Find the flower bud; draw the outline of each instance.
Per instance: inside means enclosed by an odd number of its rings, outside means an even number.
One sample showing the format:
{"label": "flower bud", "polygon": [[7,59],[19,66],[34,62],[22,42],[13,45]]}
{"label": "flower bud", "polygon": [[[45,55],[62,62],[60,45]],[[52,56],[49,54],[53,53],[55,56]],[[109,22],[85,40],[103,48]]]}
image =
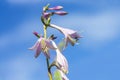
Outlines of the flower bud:
{"label": "flower bud", "polygon": [[48,10],[60,10],[64,7],[60,6],[55,6],[57,7],[48,8]]}
{"label": "flower bud", "polygon": [[53,13],[59,15],[64,15],[69,14],[67,12],[63,11],[58,11],[56,12]]}
{"label": "flower bud", "polygon": [[43,15],[44,18],[48,18],[52,13],[50,13],[44,12]]}
{"label": "flower bud", "polygon": [[33,34],[39,38],[40,38],[40,36],[37,32],[33,32]]}

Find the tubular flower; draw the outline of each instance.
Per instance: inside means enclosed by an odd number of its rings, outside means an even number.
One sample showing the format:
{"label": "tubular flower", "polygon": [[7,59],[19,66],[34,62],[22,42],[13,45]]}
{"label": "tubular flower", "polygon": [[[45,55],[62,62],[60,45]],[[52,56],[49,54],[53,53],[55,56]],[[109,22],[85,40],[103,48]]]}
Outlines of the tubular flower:
{"label": "tubular flower", "polygon": [[68,64],[67,60],[60,51],[57,47],[57,44],[56,46],[55,42],[52,41],[53,46],[56,48],[56,55],[57,53],[55,61],[56,65],[57,63],[57,68],[61,70],[65,73],[68,73]]}
{"label": "tubular flower", "polygon": [[37,58],[40,54],[42,51],[46,57],[49,58],[50,58],[49,48],[50,49],[56,49],[51,43],[52,40],[46,39],[41,36],[40,37],[34,45],[30,48],[28,49],[32,50],[36,50],[35,58]]}
{"label": "tubular flower", "polygon": [[65,48],[67,46],[68,42],[71,43],[71,44],[73,47],[75,43],[79,40],[80,36],[77,32],[78,31],[76,31],[69,29],[60,27],[53,24],[50,24],[50,27],[54,28],[58,30],[64,34],[65,36]]}
{"label": "tubular flower", "polygon": [[64,7],[60,6],[54,6],[56,7],[48,8],[48,10],[60,10]]}

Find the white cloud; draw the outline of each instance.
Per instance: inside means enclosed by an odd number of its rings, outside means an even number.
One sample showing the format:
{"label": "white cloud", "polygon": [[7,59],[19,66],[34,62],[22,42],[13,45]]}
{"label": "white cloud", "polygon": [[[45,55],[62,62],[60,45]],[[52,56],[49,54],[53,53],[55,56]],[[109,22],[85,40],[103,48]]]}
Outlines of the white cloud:
{"label": "white cloud", "polygon": [[14,29],[11,31],[10,31],[4,35],[0,37],[0,47],[5,48],[3,47],[9,46],[13,44],[19,44],[30,40],[33,36],[32,32],[34,31],[38,31],[38,29],[40,33],[40,29],[42,32],[41,28],[42,30],[42,25],[41,27],[39,19],[38,22],[36,18],[32,18],[32,19],[27,20],[24,22],[20,24],[18,24],[18,26]]}
{"label": "white cloud", "polygon": [[[57,16],[52,19],[53,21],[51,22],[55,22],[56,25],[59,25],[67,27],[67,26],[80,32],[81,31],[85,31],[81,34],[85,37],[83,38],[85,43],[85,44],[92,45],[90,44],[101,45],[99,44],[103,45],[100,43],[104,43],[102,44],[109,42],[107,41],[114,40],[118,35],[119,37],[120,22],[119,24],[120,15],[120,11],[116,10],[108,10],[110,11],[105,11],[101,13],[97,14],[93,16],[88,16],[80,14],[70,14],[66,16],[65,16],[62,18],[63,17],[59,17]],[[1,48],[14,44],[18,44],[31,40],[33,36],[31,32],[35,30],[40,32],[41,31],[42,33],[42,29],[40,21],[35,18],[27,20],[21,24],[18,25],[20,26],[16,29],[5,35],[0,37],[0,47],[3,47]]]}
{"label": "white cloud", "polygon": [[29,55],[28,57],[24,55],[25,56],[13,57],[11,58],[13,59],[5,60],[4,62],[0,63],[1,64],[0,69],[1,69],[0,72],[2,75],[3,80],[33,80],[36,76],[34,75],[37,75],[37,72],[40,76],[37,77],[37,80],[38,80],[39,77],[40,79],[41,74],[43,77],[45,73],[48,73],[44,71],[47,69],[45,68],[44,67],[45,64],[44,64],[42,59],[38,60],[41,62],[39,62],[32,58],[29,58]]}
{"label": "white cloud", "polygon": [[70,3],[74,4],[72,3],[77,4],[95,4],[95,0],[94,2],[89,0],[80,0],[82,1],[77,0],[77,1],[72,0],[68,1],[70,0],[58,0],[60,1],[56,0],[45,0],[47,1],[43,0],[7,0],[6,2],[10,3],[11,4],[35,4],[48,3],[57,3],[55,2],[60,3],[58,2],[62,3],[61,2],[66,3]]}
{"label": "white cloud", "polygon": [[7,0],[8,3],[13,4],[35,4],[40,2],[40,0]]}
{"label": "white cloud", "polygon": [[120,25],[119,21],[120,15],[120,11],[116,10],[107,10],[109,11],[105,11],[94,15],[95,16],[90,16],[90,15],[88,16],[80,14],[69,14],[69,16],[68,17],[64,17],[64,19],[62,18],[57,18],[52,22],[54,22],[59,25],[65,26],[65,27],[67,26],[78,31],[84,31],[83,34],[86,46],[87,44],[87,46],[91,45],[89,46],[94,45],[102,45],[110,41],[119,36]]}
{"label": "white cloud", "polygon": [[59,0],[61,1],[55,0],[45,0],[47,1],[43,0],[7,0],[6,2],[10,3],[11,4],[32,4],[45,3],[49,3],[54,2],[52,3],[57,2],[63,2],[68,3],[66,2],[71,3],[75,3],[77,2],[70,0],[72,1]]}

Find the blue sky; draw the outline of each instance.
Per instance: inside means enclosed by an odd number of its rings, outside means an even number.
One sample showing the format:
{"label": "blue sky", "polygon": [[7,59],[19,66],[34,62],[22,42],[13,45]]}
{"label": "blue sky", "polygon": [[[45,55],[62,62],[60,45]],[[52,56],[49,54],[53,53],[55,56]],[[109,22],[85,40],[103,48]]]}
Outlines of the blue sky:
{"label": "blue sky", "polygon": [[[40,21],[40,17],[42,9],[42,7],[48,3],[50,3],[52,7],[53,6],[60,5],[64,6],[64,10],[68,12],[69,12],[69,14],[65,16],[62,17],[58,16],[54,16],[52,20],[52,24],[53,23],[60,26],[73,29],[78,31],[78,32],[85,37],[80,40],[80,44],[75,46],[76,47],[69,46],[63,53],[66,57],[68,59],[69,65],[69,72],[68,76],[70,80],[120,80],[120,25],[120,1],[118,0],[70,0],[72,1],[64,0],[11,0],[3,0],[5,1],[0,1],[0,80],[48,80],[47,73],[46,64],[44,55],[40,55],[40,57],[36,59],[34,57],[34,51],[29,51],[28,48],[32,46],[35,42],[38,39],[31,32],[36,31],[40,33],[43,33],[42,28],[42,24]],[[58,39],[62,38],[63,36],[57,31],[53,29],[49,29],[48,33],[51,34],[54,32],[54,34],[58,36]]]}

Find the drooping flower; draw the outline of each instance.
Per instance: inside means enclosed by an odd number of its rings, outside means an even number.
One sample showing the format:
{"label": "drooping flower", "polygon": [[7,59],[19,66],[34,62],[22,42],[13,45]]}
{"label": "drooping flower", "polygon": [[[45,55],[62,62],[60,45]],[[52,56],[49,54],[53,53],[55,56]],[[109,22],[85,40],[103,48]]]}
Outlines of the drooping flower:
{"label": "drooping flower", "polygon": [[48,10],[60,10],[64,7],[60,6],[54,6],[56,7],[48,8]]}
{"label": "drooping flower", "polygon": [[43,38],[41,35],[40,37],[34,45],[30,48],[28,49],[32,50],[36,50],[35,58],[37,58],[40,54],[42,51],[46,57],[49,58],[50,58],[49,48],[50,49],[56,49],[51,43],[52,40]]}
{"label": "drooping flower", "polygon": [[71,43],[72,46],[74,46],[74,44],[78,41],[81,36],[77,33],[78,32],[70,29],[60,27],[53,24],[50,24],[49,26],[58,30],[64,34],[65,36],[65,48],[67,46],[68,42]]}
{"label": "drooping flower", "polygon": [[55,43],[55,42],[52,41],[53,46],[56,48],[56,57],[55,62],[57,66],[58,69],[62,70],[65,74],[68,73],[68,64],[67,60],[64,56],[60,51]]}
{"label": "drooping flower", "polygon": [[57,69],[54,73],[54,80],[69,80],[67,77],[61,70]]}

